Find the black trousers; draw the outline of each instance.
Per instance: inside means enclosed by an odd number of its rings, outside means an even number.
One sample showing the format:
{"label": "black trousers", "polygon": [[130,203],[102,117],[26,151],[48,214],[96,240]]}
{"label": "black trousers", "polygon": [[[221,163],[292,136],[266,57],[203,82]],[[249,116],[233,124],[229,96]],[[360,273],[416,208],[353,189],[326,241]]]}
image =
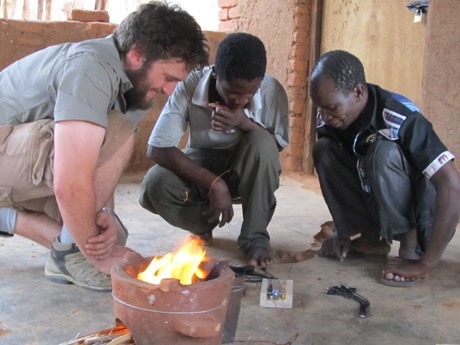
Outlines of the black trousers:
{"label": "black trousers", "polygon": [[323,137],[316,142],[313,152],[314,161],[323,194],[334,222],[338,236],[345,238],[360,232],[364,237],[367,233],[378,232],[380,237],[390,240],[414,228],[417,230],[420,249],[423,251],[431,232],[434,211],[435,193],[434,186],[421,174],[414,174],[409,163],[399,145],[395,142],[383,139],[378,140],[369,146],[366,153],[362,158],[362,165],[370,188],[368,192],[364,191],[358,169],[358,159],[354,153],[343,150],[339,142],[331,138]]}

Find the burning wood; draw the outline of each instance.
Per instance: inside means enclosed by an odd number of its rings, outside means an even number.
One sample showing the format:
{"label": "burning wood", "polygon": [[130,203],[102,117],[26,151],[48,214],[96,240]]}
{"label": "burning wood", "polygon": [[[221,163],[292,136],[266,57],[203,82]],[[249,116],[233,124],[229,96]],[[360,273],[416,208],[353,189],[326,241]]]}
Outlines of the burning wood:
{"label": "burning wood", "polygon": [[60,345],[134,345],[134,343],[130,332],[125,325],[122,325],[111,328],[92,333],[88,335],[59,344]]}
{"label": "burning wood", "polygon": [[182,285],[189,285],[205,279],[210,272],[203,267],[207,266],[201,264],[210,260],[206,256],[206,250],[203,249],[202,240],[197,238],[193,238],[182,246],[176,253],[169,253],[162,257],[154,257],[148,267],[137,275],[137,279],[153,284],[159,284],[162,279],[167,279],[169,278],[178,279]]}

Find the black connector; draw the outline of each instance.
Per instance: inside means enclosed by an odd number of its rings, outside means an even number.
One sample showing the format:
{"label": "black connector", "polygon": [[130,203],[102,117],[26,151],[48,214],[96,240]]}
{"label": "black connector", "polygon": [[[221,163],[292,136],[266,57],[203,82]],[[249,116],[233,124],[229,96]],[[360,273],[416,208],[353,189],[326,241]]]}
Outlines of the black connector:
{"label": "black connector", "polygon": [[333,286],[326,289],[325,293],[331,295],[340,295],[346,298],[356,300],[360,305],[359,312],[359,316],[363,318],[367,317],[368,310],[370,306],[370,302],[364,297],[356,293],[356,288],[340,285],[342,286]]}
{"label": "black connector", "polygon": [[243,277],[245,280],[245,282],[261,282],[263,278],[268,279],[278,279],[268,272],[265,267],[261,268],[261,269],[264,273],[257,272],[253,266],[235,266],[229,265],[229,268],[239,277]]}

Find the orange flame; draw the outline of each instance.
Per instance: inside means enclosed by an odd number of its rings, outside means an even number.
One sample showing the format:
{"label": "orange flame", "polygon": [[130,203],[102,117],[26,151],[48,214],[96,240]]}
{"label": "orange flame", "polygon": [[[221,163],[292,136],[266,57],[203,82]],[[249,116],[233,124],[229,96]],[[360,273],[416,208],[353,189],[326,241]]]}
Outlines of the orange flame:
{"label": "orange flame", "polygon": [[198,267],[205,259],[206,252],[202,246],[202,241],[196,238],[189,241],[178,250],[175,254],[169,253],[162,257],[154,257],[146,270],[138,274],[137,278],[152,284],[159,284],[162,279],[173,278],[179,280],[182,285],[189,285],[195,282],[196,278],[202,279],[206,278],[208,272],[206,272]]}

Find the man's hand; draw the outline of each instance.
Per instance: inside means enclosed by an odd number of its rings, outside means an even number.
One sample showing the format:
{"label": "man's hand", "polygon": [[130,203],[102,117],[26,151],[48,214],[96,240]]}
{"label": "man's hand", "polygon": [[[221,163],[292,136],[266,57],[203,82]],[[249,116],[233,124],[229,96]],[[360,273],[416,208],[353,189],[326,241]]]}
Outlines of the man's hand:
{"label": "man's hand", "polygon": [[101,272],[106,274],[110,274],[112,267],[119,265],[125,265],[125,264],[137,262],[137,260],[142,260],[142,256],[140,254],[129,248],[121,246],[113,246],[109,256],[101,260],[95,260],[88,257],[89,261],[93,264],[95,268]]}
{"label": "man's hand", "polygon": [[209,209],[203,214],[208,217],[208,224],[214,224],[218,223],[219,227],[221,227],[228,223],[232,220],[234,214],[232,204],[232,199],[226,183],[220,178],[215,181],[209,192],[209,196],[210,202]]}
{"label": "man's hand", "polygon": [[86,254],[93,257],[97,260],[102,260],[108,258],[111,253],[111,251],[117,240],[118,233],[117,228],[113,214],[110,212],[105,211],[101,211],[96,214],[96,223],[100,230],[101,231],[99,235],[89,238],[87,243],[84,247]]}
{"label": "man's hand", "polygon": [[344,239],[337,236],[337,234],[334,234],[328,238],[324,241],[323,241],[321,250],[324,255],[329,256],[333,256],[337,257],[342,262],[346,257],[351,247],[351,242],[349,238]]}
{"label": "man's hand", "polygon": [[249,250],[248,255],[248,265],[256,267],[257,266],[266,267],[273,263],[272,255],[271,254],[270,250],[262,247],[253,247]]}
{"label": "man's hand", "polygon": [[212,103],[208,105],[214,109],[213,114],[212,128],[216,131],[220,131],[225,132],[233,130],[236,128],[243,128],[243,123],[249,120],[244,113],[242,108],[234,109],[232,110],[225,106],[218,103]]}

